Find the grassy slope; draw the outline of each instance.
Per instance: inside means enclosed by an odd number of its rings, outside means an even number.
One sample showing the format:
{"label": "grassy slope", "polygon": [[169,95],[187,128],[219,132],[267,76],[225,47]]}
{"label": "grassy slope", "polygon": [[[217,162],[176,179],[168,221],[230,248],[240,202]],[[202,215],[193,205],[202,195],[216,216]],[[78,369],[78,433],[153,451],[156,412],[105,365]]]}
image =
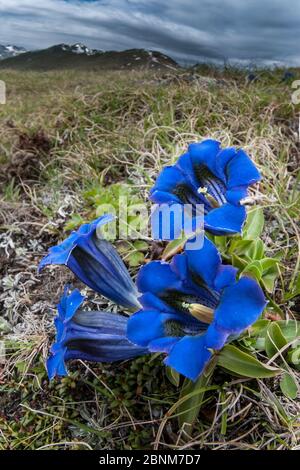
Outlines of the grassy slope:
{"label": "grassy slope", "polygon": [[[74,279],[68,272],[50,270],[37,277],[36,265],[47,248],[64,235],[66,224],[73,214],[84,219],[95,215],[85,191],[116,182],[131,182],[143,198],[161,166],[175,160],[189,142],[210,136],[221,140],[223,145],[239,145],[248,151],[262,171],[264,179],[256,196],[265,207],[267,221],[265,239],[271,254],[283,251],[283,274],[273,295],[279,304],[283,304],[285,293],[294,288],[299,268],[299,232],[295,221],[300,207],[296,185],[299,180],[299,142],[297,138],[298,121],[297,110],[291,103],[291,88],[277,79],[266,77],[257,83],[247,84],[243,76],[227,71],[220,82],[207,82],[137,73],[98,74],[81,72],[33,73],[2,72],[0,78],[6,81],[8,90],[8,104],[0,107],[0,161],[3,166],[0,182],[2,191],[0,213],[2,219],[1,240],[2,291],[0,298],[5,324],[0,323],[0,331],[9,333],[10,355],[0,377],[0,448],[26,449],[47,446],[74,448],[130,448],[151,447],[164,414],[175,400],[178,392],[167,380],[159,359],[142,358],[130,363],[102,367],[73,363],[71,377],[49,385],[44,371],[43,360],[47,355],[49,335],[53,334],[52,321],[55,306],[65,282]],[[296,422],[297,406],[281,396],[275,379],[266,382],[232,380],[219,371],[214,380],[223,386],[219,391],[211,393],[190,439],[178,433],[176,420],[170,420],[165,426],[160,445],[183,447],[186,441],[195,448],[289,448],[297,445],[299,432]],[[299,315],[299,305],[295,301],[284,304],[286,314]]]}
{"label": "grassy slope", "polygon": [[72,69],[97,71],[102,70],[117,70],[124,69],[129,70],[143,68],[166,68],[171,67],[176,68],[178,64],[170,58],[156,51],[149,52],[142,49],[132,49],[120,52],[114,51],[108,51],[91,55],[81,54],[77,54],[73,52],[62,50],[61,46],[53,46],[53,47],[39,51],[28,52],[23,54],[0,61],[0,69],[28,70],[43,71]]}

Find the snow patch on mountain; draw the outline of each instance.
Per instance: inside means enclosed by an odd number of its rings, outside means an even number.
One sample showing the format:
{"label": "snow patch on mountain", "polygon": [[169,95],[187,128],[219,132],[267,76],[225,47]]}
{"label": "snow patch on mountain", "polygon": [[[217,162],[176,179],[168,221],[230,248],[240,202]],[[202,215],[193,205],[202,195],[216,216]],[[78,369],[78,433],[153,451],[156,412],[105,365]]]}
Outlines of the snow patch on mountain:
{"label": "snow patch on mountain", "polygon": [[62,50],[76,54],[83,54],[88,55],[90,56],[99,53],[103,52],[101,51],[89,48],[83,44],[81,43],[77,43],[72,45],[62,44],[61,46]]}
{"label": "snow patch on mountain", "polygon": [[10,57],[14,57],[20,54],[27,52],[24,48],[9,44],[10,45],[0,45],[0,60],[2,60]]}

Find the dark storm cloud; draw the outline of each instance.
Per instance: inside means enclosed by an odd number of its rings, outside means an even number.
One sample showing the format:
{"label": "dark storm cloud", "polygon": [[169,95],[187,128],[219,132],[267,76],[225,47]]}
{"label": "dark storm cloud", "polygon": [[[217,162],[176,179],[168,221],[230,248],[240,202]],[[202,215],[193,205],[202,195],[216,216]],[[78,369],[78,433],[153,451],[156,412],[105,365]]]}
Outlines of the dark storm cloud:
{"label": "dark storm cloud", "polygon": [[35,0],[0,0],[0,14],[1,20],[0,43],[14,42],[29,48],[45,47],[58,42],[85,42],[88,46],[103,49],[123,49],[132,47],[158,49],[178,59],[190,61],[205,60],[227,60],[243,62],[255,61],[270,64],[274,62],[283,62],[287,64],[300,64],[300,46],[298,45],[300,33],[300,0],[289,0],[288,4],[280,0],[211,0],[124,0],[82,1],[46,0],[37,5]]}

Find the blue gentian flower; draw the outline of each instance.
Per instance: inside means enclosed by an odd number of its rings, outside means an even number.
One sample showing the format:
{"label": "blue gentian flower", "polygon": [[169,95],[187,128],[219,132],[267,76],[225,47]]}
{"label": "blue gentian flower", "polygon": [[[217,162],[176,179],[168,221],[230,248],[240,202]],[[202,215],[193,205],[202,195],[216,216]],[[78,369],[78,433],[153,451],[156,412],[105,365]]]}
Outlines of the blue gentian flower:
{"label": "blue gentian flower", "polygon": [[127,318],[121,315],[103,311],[81,311],[79,309],[85,299],[76,288],[68,296],[68,288],[67,286],[58,306],[58,315],[55,320],[56,329],[57,331],[56,340],[50,350],[51,354],[47,362],[47,369],[49,378],[52,379],[56,376],[63,376],[67,375],[66,362],[72,359],[79,359],[96,362],[112,362],[129,359],[148,353],[147,348],[141,347],[134,345],[126,338]]}
{"label": "blue gentian flower", "polygon": [[[240,203],[242,199],[246,197],[249,187],[260,180],[260,174],[254,164],[243,150],[237,150],[233,147],[222,149],[216,140],[205,140],[200,143],[194,143],[189,146],[188,152],[182,155],[174,166],[165,167],[158,177],[155,184],[150,193],[150,198],[154,203],[171,205],[178,204],[203,205],[204,213],[204,229],[216,235],[234,234],[241,232],[246,216],[246,210]],[[182,227],[175,227],[174,232],[177,235]],[[176,222],[182,224],[180,216]]]}
{"label": "blue gentian flower", "polygon": [[50,264],[61,265],[65,265],[84,283],[96,292],[104,296],[122,306],[132,309],[137,309],[140,305],[138,301],[138,292],[124,264],[116,250],[108,241],[103,239],[98,236],[100,227],[110,222],[115,218],[111,215],[104,215],[89,224],[84,224],[76,231],[72,232],[68,238],[58,245],[50,248],[48,255],[40,261],[39,270]]}
{"label": "blue gentian flower", "polygon": [[255,280],[247,276],[236,279],[237,269],[229,265],[222,264],[220,254],[212,242],[205,237],[203,247],[199,250],[189,250],[173,258],[171,262],[154,261],[142,267],[138,275],[137,285],[142,295],[140,299],[143,308],[131,316],[128,322],[127,336],[130,341],[153,352],[163,352],[168,354],[165,363],[192,380],[196,380],[203,370],[212,355],[212,350],[220,350],[228,340],[238,336],[254,322],[262,313],[266,303],[263,291]]}

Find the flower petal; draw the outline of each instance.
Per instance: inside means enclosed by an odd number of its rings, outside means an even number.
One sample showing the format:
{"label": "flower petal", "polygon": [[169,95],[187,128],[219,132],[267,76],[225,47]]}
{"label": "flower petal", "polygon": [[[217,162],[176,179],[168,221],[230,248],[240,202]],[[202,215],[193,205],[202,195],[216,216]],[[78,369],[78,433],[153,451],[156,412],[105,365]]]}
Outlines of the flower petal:
{"label": "flower petal", "polygon": [[241,149],[237,153],[235,157],[230,160],[226,168],[227,178],[227,184],[229,190],[236,187],[254,184],[260,180],[261,176],[258,170],[247,154]]}
{"label": "flower petal", "polygon": [[216,158],[216,163],[215,170],[214,174],[220,178],[223,182],[224,183],[226,183],[227,178],[226,171],[226,167],[230,160],[236,155],[237,151],[234,147],[227,147],[229,148],[221,149]]}
{"label": "flower petal", "polygon": [[214,285],[217,291],[221,291],[224,288],[230,285],[235,283],[238,270],[238,269],[230,265],[220,265],[218,269],[216,277],[214,283]]}
{"label": "flower petal", "polygon": [[69,238],[59,245],[50,249],[48,255],[40,262],[40,269],[49,264],[64,264],[83,282],[93,290],[119,304],[129,308],[137,308],[140,306],[137,299],[138,293],[136,288],[123,262],[114,247],[106,240],[98,238],[96,231],[99,227],[115,218],[112,216],[103,216],[91,223],[81,226],[77,232],[73,232]]}
{"label": "flower petal", "polygon": [[180,169],[180,170],[184,175],[195,191],[197,191],[199,186],[199,184],[196,175],[195,175],[190,153],[189,154],[188,152],[179,157],[179,158],[176,163],[176,167]]}
{"label": "flower petal", "polygon": [[262,313],[267,303],[263,291],[257,282],[253,279],[247,276],[243,276],[238,282],[228,287],[224,290],[217,308],[215,311],[214,321],[216,325],[224,330],[229,334],[239,334],[255,322]]}
{"label": "flower petal", "polygon": [[153,187],[150,192],[151,195],[157,190],[165,192],[173,192],[176,187],[181,184],[186,184],[186,181],[185,177],[179,169],[175,166],[167,166],[162,170],[157,179]]}
{"label": "flower petal", "polygon": [[61,348],[55,353],[53,349],[51,355],[48,359],[46,363],[46,367],[49,380],[53,380],[55,376],[60,376],[60,377],[69,375],[68,374],[67,369],[65,365],[65,356],[66,348]]}
{"label": "flower petal", "polygon": [[116,337],[103,335],[94,340],[84,339],[72,341],[72,348],[67,348],[64,358],[65,362],[74,359],[79,359],[99,363],[110,363],[132,359],[149,353],[148,349],[139,347],[133,344],[124,337],[114,336]]}
{"label": "flower petal", "polygon": [[147,347],[150,342],[159,338],[165,337],[165,330],[164,326],[166,321],[169,320],[176,319],[176,315],[172,314],[164,314],[156,310],[144,310],[135,313],[129,318],[127,326],[127,338],[133,343],[140,346]]}
{"label": "flower petal", "polygon": [[[151,216],[151,222],[152,236],[154,240],[172,240],[180,238],[183,229],[186,223],[187,226],[191,227],[192,223],[188,224],[188,221],[185,221],[184,214],[184,208],[182,202],[178,203],[177,202],[173,203],[172,196],[171,194],[168,202],[160,201],[160,204],[152,207]],[[156,194],[157,192],[153,193]]]}
{"label": "flower petal", "polygon": [[151,201],[157,204],[174,204],[174,203],[178,204],[182,204],[182,203],[181,199],[174,194],[173,193],[159,190],[155,190],[151,193],[150,197]]}
{"label": "flower petal", "polygon": [[177,278],[181,280],[181,281],[185,281],[188,277],[189,275],[188,267],[189,269],[188,263],[188,259],[186,255],[184,254],[178,254],[180,255],[175,255],[172,259],[170,265],[171,270],[176,274]]}
{"label": "flower petal", "polygon": [[47,361],[46,365],[49,379],[53,379],[56,375],[63,376],[67,375],[67,370],[65,366],[64,359],[66,348],[63,343],[66,335],[66,327],[76,312],[79,307],[83,302],[84,298],[77,288],[68,295],[69,286],[65,286],[64,293],[58,305],[58,315],[55,320],[56,332],[56,340],[50,350],[51,354]]}
{"label": "flower petal", "polygon": [[[104,281],[107,272],[112,273],[117,284],[116,287],[117,292],[113,292],[114,298],[111,293],[110,298],[121,305],[128,306],[139,307],[137,300],[138,292],[124,263],[117,251],[111,243],[106,240],[94,236],[95,248],[96,246],[95,255],[100,263],[105,269],[102,282]],[[117,294],[119,297],[119,301],[115,299]]]}
{"label": "flower petal", "polygon": [[205,228],[211,232],[217,235],[222,235],[240,233],[246,218],[246,211],[245,207],[241,206],[235,206],[231,204],[227,203],[222,206],[211,211],[205,216],[204,221]]}
{"label": "flower petal", "polygon": [[164,360],[165,364],[173,368],[178,372],[191,380],[195,381],[203,371],[205,367],[212,355],[206,346],[204,336],[186,336],[176,343],[172,349],[168,357]]}
{"label": "flower petal", "polygon": [[67,375],[67,371],[65,362],[71,359],[83,359],[98,362],[110,362],[128,359],[148,352],[147,349],[138,347],[130,342],[126,337],[127,323],[127,318],[110,312],[94,311],[76,311],[83,299],[78,290],[75,290],[69,295],[65,292],[58,307],[59,311],[59,316],[55,319],[55,323],[57,330],[56,341],[51,348],[51,354],[47,362],[47,369],[50,380],[56,376],[62,376]]}
{"label": "flower petal", "polygon": [[56,246],[50,248],[48,255],[44,257],[41,261],[39,265],[39,272],[47,265],[56,264],[54,265],[66,264],[68,260],[73,248],[75,247],[79,240],[87,238],[99,227],[108,223],[114,220],[114,216],[110,214],[106,214],[97,219],[89,224],[84,224],[76,231],[78,232],[73,231],[70,236],[61,243]]}
{"label": "flower petal", "polygon": [[241,200],[247,197],[248,195],[248,186],[239,186],[241,187],[237,187],[230,190],[227,190],[225,196],[227,201],[232,204],[235,205],[239,205]]}
{"label": "flower petal", "polygon": [[162,293],[167,290],[181,290],[181,282],[177,275],[172,270],[169,263],[161,261],[153,261],[141,267],[138,274],[137,281],[137,286],[139,291],[143,293],[150,292],[159,296]]}
{"label": "flower petal", "polygon": [[193,166],[197,165],[202,164],[208,167],[213,174],[216,174],[216,157],[220,150],[220,142],[212,139],[208,139],[198,143],[193,143],[189,145],[188,149],[191,159]]}
{"label": "flower petal", "polygon": [[[205,216],[205,222],[204,226],[206,230],[216,235],[223,235],[240,233],[246,216],[245,208],[240,206],[240,201],[248,195],[248,187],[260,179],[260,174],[254,164],[243,150],[238,150],[233,147],[221,149],[219,141],[208,139],[202,142],[189,144],[188,152],[181,156],[173,167],[168,167],[163,170],[151,192],[151,200],[161,204],[166,203],[170,205],[176,203],[189,204],[195,207],[202,204]],[[180,233],[180,217],[175,231],[170,238],[162,237],[161,229],[155,239],[168,239],[178,238]],[[197,220],[193,226],[197,226]]]}
{"label": "flower petal", "polygon": [[205,334],[204,340],[207,348],[218,350],[222,349],[230,335],[226,330],[217,325],[215,321],[213,321],[209,326]]}
{"label": "flower petal", "polygon": [[81,295],[80,291],[77,289],[73,290],[69,296],[68,291],[70,287],[69,285],[65,285],[64,293],[58,306],[59,318],[63,320],[63,321],[67,321],[74,316],[75,313],[83,302],[85,297]]}
{"label": "flower petal", "polygon": [[150,292],[145,292],[139,299],[139,300],[142,305],[144,310],[157,310],[164,313],[178,313],[178,311],[174,308],[158,297]]}
{"label": "flower petal", "polygon": [[213,243],[205,236],[203,246],[200,250],[189,250],[184,252],[187,258],[189,271],[190,271],[200,277],[209,287],[214,287],[214,283],[219,267],[221,264],[221,257],[217,249]]}
{"label": "flower petal", "polygon": [[179,337],[174,337],[168,336],[170,337],[165,337],[156,339],[151,341],[148,345],[148,348],[150,352],[154,352],[169,353],[173,347],[181,338]]}
{"label": "flower petal", "polygon": [[[117,272],[113,263],[109,266],[101,260],[101,253],[99,249],[99,256],[90,256],[87,245],[84,250],[80,247],[74,249],[70,257],[67,265],[80,280],[95,291],[120,305],[130,308],[135,308],[139,306],[137,299],[138,293],[133,283],[127,270]],[[115,251],[113,246],[109,244],[109,250],[115,253],[115,257],[119,256]],[[92,240],[90,243],[94,243]],[[113,256],[110,258],[113,260]]]}
{"label": "flower petal", "polygon": [[[69,325],[65,340],[65,344],[68,349],[65,357],[69,357],[69,351],[74,359],[73,351],[77,350],[80,354],[89,355],[89,360],[96,362],[113,362],[121,360],[129,359],[148,352],[146,348],[140,348],[130,342],[126,336],[128,320],[128,318],[121,315],[103,311],[78,311]],[[81,356],[76,357],[81,359]]]}

